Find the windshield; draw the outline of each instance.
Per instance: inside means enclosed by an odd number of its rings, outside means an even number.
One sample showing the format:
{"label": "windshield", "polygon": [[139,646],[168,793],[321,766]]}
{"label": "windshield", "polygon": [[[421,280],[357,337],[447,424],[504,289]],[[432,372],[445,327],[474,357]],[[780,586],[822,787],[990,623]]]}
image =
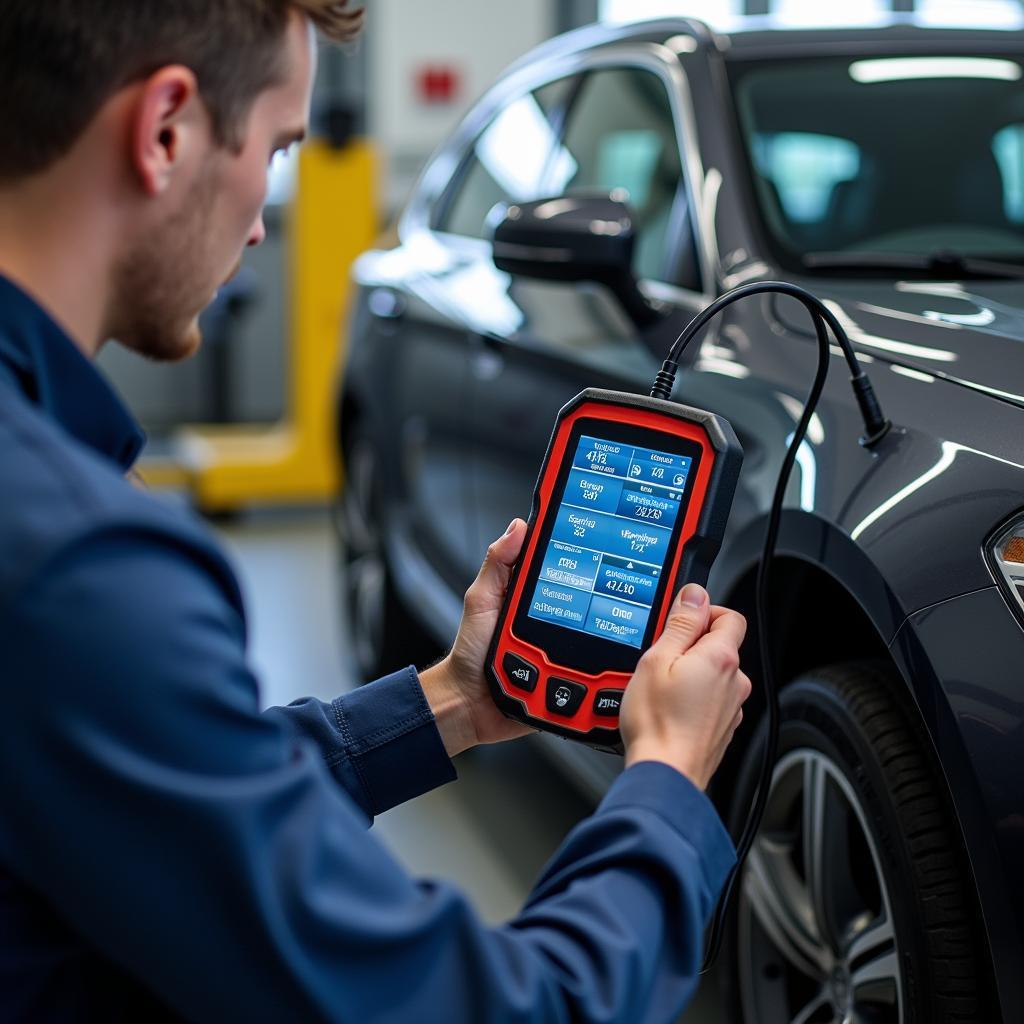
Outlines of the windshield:
{"label": "windshield", "polygon": [[830,254],[818,267],[862,254],[933,257],[937,252],[1024,262],[1024,60],[962,55],[917,57],[794,59],[783,62],[734,63],[730,71],[762,220],[783,263],[801,264],[808,253]]}

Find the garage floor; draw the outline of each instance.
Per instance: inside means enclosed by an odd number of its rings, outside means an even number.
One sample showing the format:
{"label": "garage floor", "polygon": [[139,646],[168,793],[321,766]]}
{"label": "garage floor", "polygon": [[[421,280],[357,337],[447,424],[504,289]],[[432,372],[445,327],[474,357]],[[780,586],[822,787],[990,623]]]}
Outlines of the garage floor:
{"label": "garage floor", "polygon": [[[587,814],[591,805],[525,741],[468,752],[457,761],[459,780],[377,818],[374,829],[412,873],[453,880],[469,893],[483,918],[497,923],[515,914],[538,871],[576,821]],[[335,595],[333,538],[326,513],[256,514],[220,529],[240,572],[250,615],[252,658],[263,686],[262,697],[268,706],[311,694],[328,700],[354,685],[341,635]],[[702,993],[683,1019],[688,1024],[720,1024],[711,992]]]}

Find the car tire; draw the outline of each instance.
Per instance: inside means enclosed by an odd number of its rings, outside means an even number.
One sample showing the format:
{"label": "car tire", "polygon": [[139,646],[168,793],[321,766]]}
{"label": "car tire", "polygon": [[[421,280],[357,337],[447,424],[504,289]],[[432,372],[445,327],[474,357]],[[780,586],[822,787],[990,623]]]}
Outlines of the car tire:
{"label": "car tire", "polygon": [[[903,704],[904,684],[890,665],[858,662],[821,669],[802,676],[782,692],[779,751],[764,821],[737,886],[723,976],[733,1021],[761,1024],[871,1021],[875,1024],[945,1024],[994,1019],[987,1013],[988,968],[962,841],[928,752],[926,738]],[[736,835],[756,787],[762,747],[754,740],[741,766],[730,818]]]}
{"label": "car tire", "polygon": [[338,569],[338,600],[342,622],[343,639],[360,682],[369,681],[412,664],[421,667],[435,658],[439,652],[403,605],[393,581],[392,571],[387,559],[382,510],[383,504],[376,449],[368,433],[357,424],[349,433],[343,448],[345,482],[335,506],[334,521],[337,539]]}

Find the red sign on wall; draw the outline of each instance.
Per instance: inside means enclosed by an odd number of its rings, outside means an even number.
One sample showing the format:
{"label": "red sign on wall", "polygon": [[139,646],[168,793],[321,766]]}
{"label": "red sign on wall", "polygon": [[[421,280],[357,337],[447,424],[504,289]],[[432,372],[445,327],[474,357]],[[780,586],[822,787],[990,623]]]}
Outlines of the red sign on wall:
{"label": "red sign on wall", "polygon": [[424,103],[434,105],[450,104],[456,100],[459,91],[460,81],[457,71],[449,65],[426,65],[416,73],[416,86],[418,99]]}

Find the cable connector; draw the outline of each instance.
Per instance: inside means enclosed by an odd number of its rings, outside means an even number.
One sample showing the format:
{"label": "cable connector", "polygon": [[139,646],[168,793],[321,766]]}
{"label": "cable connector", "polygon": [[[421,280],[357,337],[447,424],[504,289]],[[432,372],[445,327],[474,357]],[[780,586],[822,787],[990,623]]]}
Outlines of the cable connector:
{"label": "cable connector", "polygon": [[670,399],[674,387],[677,364],[666,358],[656,376],[650,392],[650,397],[666,400]]}
{"label": "cable connector", "polygon": [[892,422],[884,416],[872,385],[867,375],[863,373],[851,377],[851,384],[865,424],[865,433],[859,440],[862,446],[869,448],[879,442],[888,432]]}
{"label": "cable connector", "polygon": [[891,423],[884,415],[869,379],[862,368],[845,330],[831,309],[819,299],[801,286],[781,281],[759,281],[740,286],[721,296],[693,317],[673,343],[651,390],[651,397],[665,398],[669,397],[682,353],[708,322],[737,300],[758,294],[778,294],[791,296],[805,306],[812,319],[819,342],[827,344],[827,330],[831,330],[843,353],[851,373],[851,382],[864,423],[865,433],[860,439],[861,445],[869,448],[878,443],[889,431]]}

